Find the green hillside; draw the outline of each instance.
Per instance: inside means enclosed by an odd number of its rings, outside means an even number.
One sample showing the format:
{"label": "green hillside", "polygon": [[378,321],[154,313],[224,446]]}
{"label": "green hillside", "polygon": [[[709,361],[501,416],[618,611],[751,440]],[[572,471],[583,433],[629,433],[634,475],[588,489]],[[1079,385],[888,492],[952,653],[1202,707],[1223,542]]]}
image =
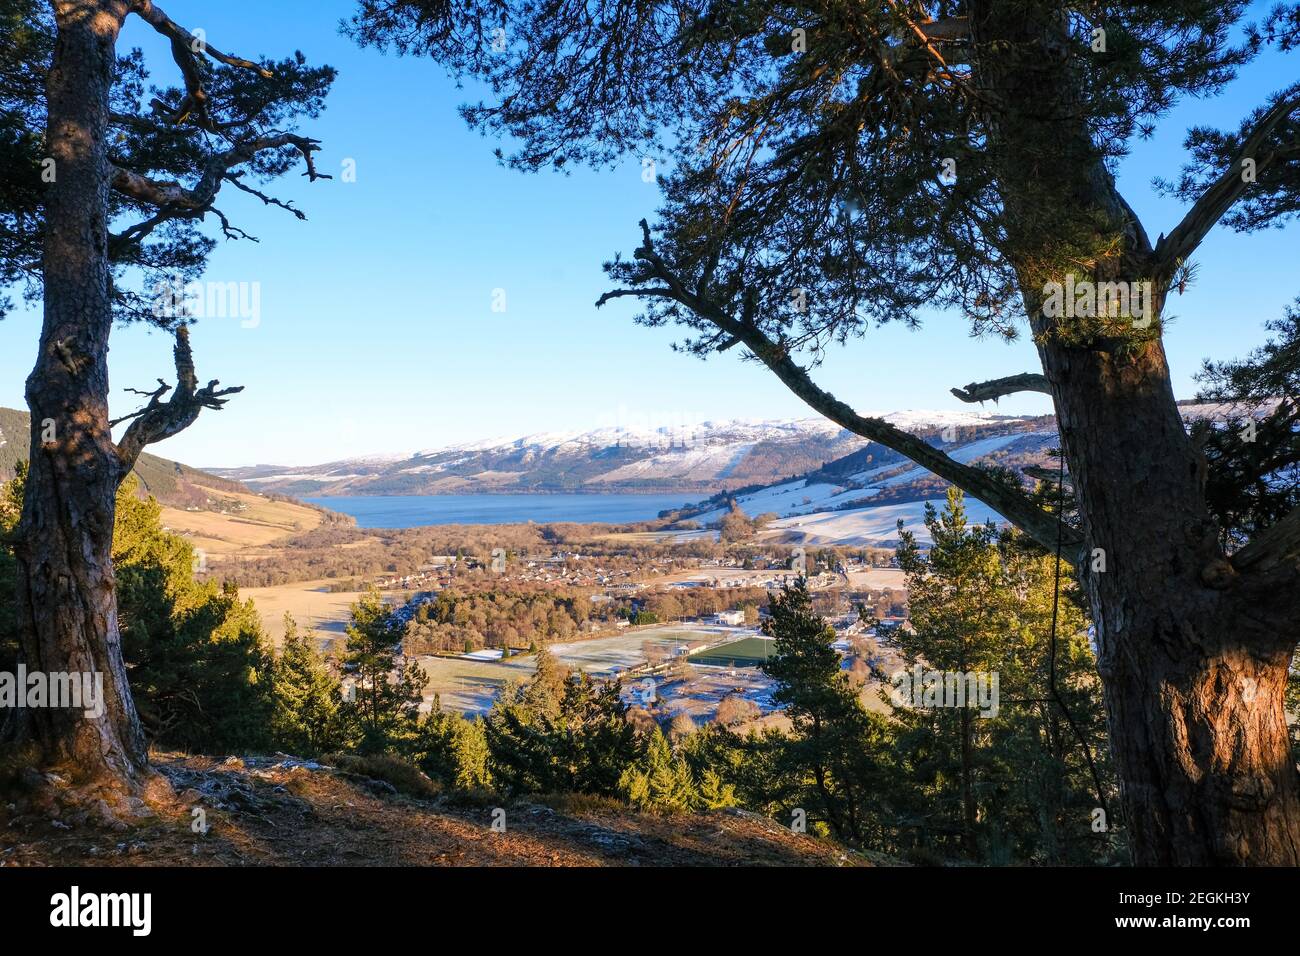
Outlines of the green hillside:
{"label": "green hillside", "polygon": [[[203,472],[185,465],[145,453],[141,455],[133,472],[140,479],[143,490],[159,499],[162,503],[180,507],[192,504],[200,505],[207,498],[206,489],[234,492],[248,491],[239,483]],[[29,436],[29,415],[23,411],[0,407],[0,482],[13,477],[18,462],[27,459]]]}

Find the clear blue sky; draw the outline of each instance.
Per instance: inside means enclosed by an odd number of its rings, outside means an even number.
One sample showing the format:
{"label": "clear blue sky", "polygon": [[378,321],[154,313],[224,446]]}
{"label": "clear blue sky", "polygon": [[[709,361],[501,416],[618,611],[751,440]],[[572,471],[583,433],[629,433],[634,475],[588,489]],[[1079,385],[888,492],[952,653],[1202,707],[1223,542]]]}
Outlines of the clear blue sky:
{"label": "clear blue sky", "polygon": [[[658,207],[657,188],[642,181],[639,159],[614,172],[524,175],[498,166],[489,141],[468,130],[454,110],[471,96],[431,62],[357,49],[336,30],[353,5],[345,0],[226,1],[169,0],[167,13],[190,28],[203,27],[215,47],[241,55],[283,56],[296,49],[341,71],[323,118],[304,131],[322,140],[321,171],[338,173],[345,159],[355,159],[358,181],[308,184],[294,174],[276,188],[308,212],[307,223],[244,196],[223,196],[221,207],[262,243],[223,242],[212,257],[209,280],[260,283],[262,318],[257,328],[244,328],[236,318],[200,322],[193,335],[200,376],[247,387],[224,411],[204,414],[188,431],[150,450],[195,465],[306,464],[365,454],[399,453],[467,440],[608,425],[618,421],[690,422],[737,417],[806,417],[813,414],[764,369],[729,352],[705,362],[669,351],[674,332],[634,327],[632,302],[592,307],[606,285],[600,265],[616,251],[631,252],[639,237],[637,221]],[[1300,292],[1300,227],[1243,237],[1217,229],[1201,248],[1199,282],[1168,307],[1176,319],[1165,332],[1178,396],[1190,397],[1201,358],[1240,355],[1263,339],[1262,325]],[[961,316],[934,316],[919,333],[885,327],[831,354],[819,377],[826,386],[862,411],[963,407],[947,390],[971,381],[1038,368],[1032,345],[970,339]],[[1191,122],[1233,126],[1267,95],[1295,78],[1300,58],[1294,53],[1258,60],[1222,97],[1183,103],[1122,167],[1121,186],[1154,237],[1179,221],[1181,206],[1154,196],[1149,180],[1178,170],[1183,132]],[[114,331],[110,363],[115,415],[137,406],[122,390],[172,378],[169,337],[132,326]],[[23,384],[34,357],[39,317],[24,312],[0,323],[0,405],[23,408]],[[132,18],[122,46],[142,45],[157,82],[176,83],[174,64],[150,30]],[[1004,399],[1005,413],[1050,411],[1045,396]],[[491,311],[495,288],[506,290],[507,312]]]}

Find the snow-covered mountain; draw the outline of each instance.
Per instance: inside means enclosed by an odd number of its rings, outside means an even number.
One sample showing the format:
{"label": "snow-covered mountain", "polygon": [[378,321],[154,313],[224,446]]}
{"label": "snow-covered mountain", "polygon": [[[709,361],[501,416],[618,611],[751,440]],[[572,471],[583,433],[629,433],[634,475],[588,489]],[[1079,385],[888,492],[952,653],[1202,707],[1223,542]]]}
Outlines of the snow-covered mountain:
{"label": "snow-covered mountain", "polygon": [[[613,426],[582,432],[553,432],[429,448],[405,457],[352,459],[305,467],[258,466],[211,469],[217,474],[242,481],[260,491],[299,495],[371,495],[494,492],[681,492],[687,497],[767,484],[811,472],[868,447],[869,443],[821,418],[767,421],[753,420],[710,421],[661,427]],[[934,412],[902,411],[879,416],[913,432],[954,429],[970,432],[968,439],[985,433],[1024,429],[1025,421],[1019,418],[963,410]]]}
{"label": "snow-covered mountain", "polygon": [[[859,469],[841,467],[831,474],[827,471],[736,495],[733,501],[748,515],[773,514],[779,517],[789,517],[872,506],[881,498],[909,497],[908,490],[918,483],[935,480],[926,469],[897,458],[882,465]],[[1040,460],[1056,441],[1056,431],[1049,429],[1010,432],[946,444],[944,451],[953,459],[964,464],[993,461],[1000,454],[1006,461],[1029,462]],[[693,520],[706,525],[721,519],[730,507],[722,506],[693,516]]]}
{"label": "snow-covered mountain", "polygon": [[[810,474],[726,496],[720,495],[690,512],[690,520],[705,528],[715,527],[734,505],[749,516],[772,515],[766,534],[794,544],[823,545],[831,544],[893,546],[898,540],[897,522],[901,521],[923,544],[930,539],[922,521],[927,502],[941,509],[946,484],[917,465],[870,443],[865,448]],[[998,464],[1019,475],[1026,466],[1042,467],[1055,461],[1048,453],[1060,443],[1052,417],[1016,423],[983,423],[932,438],[950,457],[965,464]],[[1180,412],[1187,423],[1197,420],[1225,423],[1272,412],[1277,400],[1256,404],[1180,402]],[[982,502],[966,498],[967,521],[1002,523],[1003,518]],[[916,419],[905,423],[895,420],[902,427],[916,430]],[[923,428],[932,423],[922,416]]]}

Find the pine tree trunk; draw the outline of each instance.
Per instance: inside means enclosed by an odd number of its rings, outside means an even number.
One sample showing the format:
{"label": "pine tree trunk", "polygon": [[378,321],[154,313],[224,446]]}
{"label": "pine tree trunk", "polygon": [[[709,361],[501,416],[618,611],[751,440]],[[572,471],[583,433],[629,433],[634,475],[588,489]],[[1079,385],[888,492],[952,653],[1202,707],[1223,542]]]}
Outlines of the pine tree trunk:
{"label": "pine tree trunk", "polygon": [[1166,290],[1157,284],[1146,336],[1127,329],[1092,332],[1086,325],[1045,317],[1042,306],[1048,282],[1062,282],[1070,272],[1086,280],[1139,282],[1156,278],[1153,245],[1120,194],[1082,118],[1089,112],[1065,23],[1056,8],[974,0],[970,27],[978,46],[999,52],[978,58],[974,70],[990,111],[989,160],[994,164],[1009,227],[1005,250],[1015,269],[1054,404],[1086,538],[1080,567],[1092,610],[1112,748],[1134,860],[1141,865],[1300,865],[1300,777],[1288,746],[1283,704],[1285,677],[1300,630],[1300,605],[1294,585],[1279,587],[1275,575],[1237,573],[1225,558],[1204,495],[1205,461],[1192,446],[1173,394],[1159,325]]}
{"label": "pine tree trunk", "polygon": [[60,0],[54,4],[59,32],[47,85],[49,113],[48,146],[56,177],[47,196],[44,262],[44,318],[37,361],[25,388],[31,415],[30,465],[17,550],[19,562],[18,607],[24,660],[29,671],[101,674],[104,694],[104,716],[90,720],[80,710],[36,709],[26,711],[20,732],[46,766],[67,768],[78,781],[104,782],[135,789],[148,774],[145,743],[129,691],[120,645],[111,554],[116,492],[124,470],[108,426],[108,340],[111,324],[107,221],[110,183],[106,141],[116,38],[126,13],[125,4],[111,0]]}
{"label": "pine tree trunk", "polygon": [[1129,361],[1092,351],[1048,350],[1045,355],[1071,471],[1078,490],[1087,543],[1084,567],[1094,621],[1112,750],[1119,773],[1125,817],[1136,861],[1150,865],[1300,864],[1300,778],[1289,745],[1282,702],[1286,677],[1297,635],[1293,594],[1271,593],[1261,582],[1228,573],[1203,496],[1203,467],[1189,441],[1171,391],[1162,347],[1155,341]]}

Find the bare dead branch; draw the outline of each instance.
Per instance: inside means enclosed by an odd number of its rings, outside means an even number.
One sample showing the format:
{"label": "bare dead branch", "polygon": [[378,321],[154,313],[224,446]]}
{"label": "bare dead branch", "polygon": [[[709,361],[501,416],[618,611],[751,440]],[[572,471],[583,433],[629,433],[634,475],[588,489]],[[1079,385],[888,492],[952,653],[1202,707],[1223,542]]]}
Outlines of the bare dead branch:
{"label": "bare dead branch", "polygon": [[997,401],[1001,396],[1023,392],[1038,392],[1050,394],[1050,386],[1046,377],[1038,373],[1022,373],[1011,376],[979,383],[972,382],[963,388],[954,388],[950,390],[952,394],[961,400],[968,403],[982,402],[988,400]]}
{"label": "bare dead branch", "polygon": [[224,236],[228,239],[245,239],[254,242],[261,242],[258,238],[231,224],[227,216],[215,207],[211,207],[210,211],[217,216],[221,223]]}
{"label": "bare dead branch", "polygon": [[[121,465],[120,480],[128,474],[146,446],[161,441],[178,433],[193,423],[203,408],[218,410],[228,402],[227,396],[243,391],[242,386],[221,389],[216,379],[199,389],[190,344],[188,326],[177,327],[174,357],[177,379],[175,391],[159,378],[159,388],[149,392],[130,390],[149,397],[148,403],[140,409],[110,423],[115,425],[128,420],[133,422],[116,446]],[[172,390],[172,396],[164,402],[162,396]]]}
{"label": "bare dead branch", "polygon": [[280,200],[242,182],[243,172],[235,172],[225,174],[225,180],[240,190],[250,194],[261,200],[264,204],[279,207],[294,214],[298,219],[303,220],[307,218],[305,213],[296,207],[290,202]]}

